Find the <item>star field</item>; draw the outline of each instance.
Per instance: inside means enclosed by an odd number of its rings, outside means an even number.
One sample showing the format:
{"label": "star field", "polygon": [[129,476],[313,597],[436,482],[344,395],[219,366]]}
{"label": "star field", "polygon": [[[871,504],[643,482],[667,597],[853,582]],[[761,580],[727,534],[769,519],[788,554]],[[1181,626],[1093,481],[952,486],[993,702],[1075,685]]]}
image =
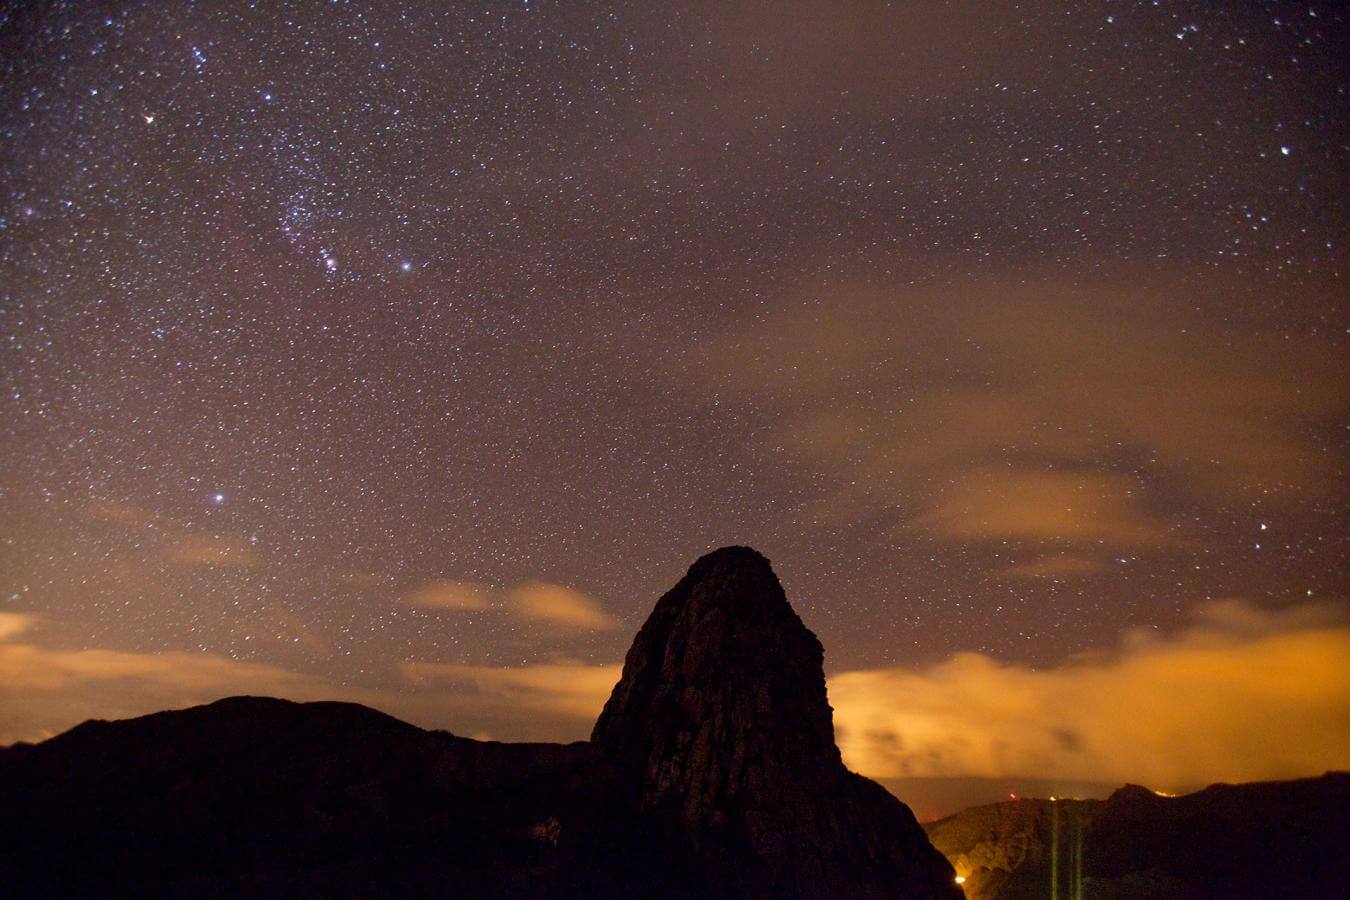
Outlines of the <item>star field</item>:
{"label": "star field", "polygon": [[408,692],[407,662],[500,668],[617,662],[653,602],[699,554],[725,543],[751,544],[769,556],[835,670],[930,665],[963,650],[1030,667],[1113,646],[1128,629],[1173,633],[1203,604],[1235,598],[1265,612],[1344,600],[1346,13],[1333,2],[601,4],[509,3],[206,2],[9,4],[0,18],[0,610],[26,617],[48,651],[185,652],[297,673],[355,690]]}

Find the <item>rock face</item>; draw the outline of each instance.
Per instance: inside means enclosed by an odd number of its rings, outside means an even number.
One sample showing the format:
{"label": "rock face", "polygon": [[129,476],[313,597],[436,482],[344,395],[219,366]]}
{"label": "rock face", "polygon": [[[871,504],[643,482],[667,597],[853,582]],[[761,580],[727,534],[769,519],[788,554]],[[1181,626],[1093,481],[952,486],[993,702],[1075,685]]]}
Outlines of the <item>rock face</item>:
{"label": "rock face", "polygon": [[1191,900],[1341,896],[1350,880],[1350,858],[1345,849],[1350,833],[1350,774],[1342,772],[1297,781],[1218,785],[1181,797],[1162,797],[1143,787],[1128,784],[1106,800],[1020,800],[975,807],[925,826],[934,843],[966,879],[964,887],[970,900],[1015,900],[1046,897],[1057,882],[1060,897]]}
{"label": "rock face", "polygon": [[119,722],[89,722],[41,744],[0,748],[0,893],[17,896],[288,896],[516,898],[724,897],[943,898],[960,896],[951,866],[935,851],[907,808],[879,786],[846,770],[835,747],[818,642],[792,611],[766,560],[750,549],[730,548],[705,556],[657,606],[628,654],[624,674],[588,742],[565,745],[480,742],[420,729],[359,705],[241,698]]}
{"label": "rock face", "polygon": [[928,843],[909,810],[874,783],[846,771],[837,748],[826,693],[821,645],[792,609],[767,559],[749,548],[728,547],[703,557],[657,604],[628,653],[621,678],[595,726],[591,743],[637,779],[640,806],[695,858],[718,894],[741,896],[957,897],[953,871]]}

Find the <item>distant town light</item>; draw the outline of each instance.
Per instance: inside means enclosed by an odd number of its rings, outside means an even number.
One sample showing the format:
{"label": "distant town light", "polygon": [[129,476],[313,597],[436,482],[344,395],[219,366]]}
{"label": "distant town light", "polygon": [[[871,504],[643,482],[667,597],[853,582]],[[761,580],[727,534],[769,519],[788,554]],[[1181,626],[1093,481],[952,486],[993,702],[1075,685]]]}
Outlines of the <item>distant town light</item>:
{"label": "distant town light", "polygon": [[955,884],[964,884],[966,880],[965,876],[957,875],[955,878]]}

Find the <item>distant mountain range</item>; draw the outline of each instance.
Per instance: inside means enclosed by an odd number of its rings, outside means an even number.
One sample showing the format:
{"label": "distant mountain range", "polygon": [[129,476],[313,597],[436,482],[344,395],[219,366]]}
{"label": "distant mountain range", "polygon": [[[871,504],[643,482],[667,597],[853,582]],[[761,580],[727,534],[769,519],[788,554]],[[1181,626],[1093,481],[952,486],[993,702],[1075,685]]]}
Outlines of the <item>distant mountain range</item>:
{"label": "distant mountain range", "polygon": [[1170,797],[1133,785],[1120,788],[1108,800],[1022,799],[972,808],[924,826],[932,842],[955,866],[968,898],[979,900],[1153,898],[1160,900],[1199,900],[1205,898],[1329,898],[1350,896],[1350,773],[1336,772],[1303,780],[1213,786],[1186,796]]}
{"label": "distant mountain range", "polygon": [[704,556],[658,604],[639,632],[590,741],[563,745],[483,742],[421,729],[360,705],[244,697],[117,722],[91,721],[44,742],[0,749],[0,897],[288,896],[514,898],[960,898],[977,898],[1345,897],[1350,776],[1340,773],[1303,781],[1213,788],[1173,800],[1130,786],[1105,801],[1027,800],[973,808],[925,827],[883,787],[846,769],[835,744],[820,643],[794,613],[766,559],[751,549],[731,547]]}

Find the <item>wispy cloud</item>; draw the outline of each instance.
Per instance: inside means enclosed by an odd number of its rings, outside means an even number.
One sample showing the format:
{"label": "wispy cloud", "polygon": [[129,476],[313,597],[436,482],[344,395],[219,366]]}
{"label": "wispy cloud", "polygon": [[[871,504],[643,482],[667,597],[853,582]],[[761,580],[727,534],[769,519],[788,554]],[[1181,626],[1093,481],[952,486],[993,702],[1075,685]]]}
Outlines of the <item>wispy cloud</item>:
{"label": "wispy cloud", "polygon": [[404,595],[404,603],[415,607],[453,611],[497,610],[523,620],[582,630],[611,630],[619,627],[619,621],[606,612],[596,600],[578,591],[561,585],[539,581],[528,581],[507,590],[500,590],[475,582],[439,579],[418,586]]}
{"label": "wispy cloud", "polygon": [[1004,578],[1026,578],[1065,579],[1098,571],[1103,567],[1101,561],[1087,557],[1066,553],[1061,553],[1041,557],[1030,562],[1009,567],[1002,572]]}
{"label": "wispy cloud", "polygon": [[248,568],[257,565],[261,562],[258,554],[246,543],[231,540],[215,535],[182,533],[166,547],[166,556],[170,562],[187,565]]}
{"label": "wispy cloud", "polygon": [[590,630],[611,630],[619,627],[619,622],[603,610],[595,600],[579,592],[559,585],[535,581],[519,585],[508,594],[508,603],[514,613],[526,619]]}
{"label": "wispy cloud", "polygon": [[33,626],[35,619],[32,615],[13,612],[0,612],[0,641],[4,641],[16,636],[28,630]]}
{"label": "wispy cloud", "polygon": [[1139,510],[1137,499],[1143,487],[1128,477],[1103,472],[1011,471],[990,470],[965,472],[958,485],[937,492],[930,509],[914,521],[955,538],[1046,540],[1070,544],[1101,543],[1122,546],[1157,543],[1165,538],[1166,527]]}
{"label": "wispy cloud", "polygon": [[94,521],[108,523],[136,535],[137,540],[152,548],[163,561],[173,565],[225,568],[251,568],[262,564],[263,559],[257,548],[244,537],[211,530],[134,504],[105,502],[94,502],[87,507],[86,514]]}
{"label": "wispy cloud", "polygon": [[563,662],[515,667],[485,667],[426,662],[407,662],[401,668],[409,682],[420,686],[435,685],[454,691],[467,688],[486,703],[508,710],[558,715],[578,720],[588,726],[595,720],[621,674],[621,665],[589,665],[572,662]]}
{"label": "wispy cloud", "polygon": [[410,591],[404,598],[405,603],[415,607],[445,610],[472,611],[487,609],[492,593],[492,589],[479,583],[446,579],[438,579],[423,584]]}
{"label": "wispy cloud", "polygon": [[1320,436],[1338,419],[1343,393],[1341,368],[1325,345],[1254,326],[1216,325],[1219,316],[1194,311],[1215,302],[1209,294],[1157,274],[1104,276],[1073,283],[1031,272],[924,288],[824,288],[779,311],[732,328],[701,350],[698,388],[766,418],[757,440],[777,458],[813,471],[817,482],[829,486],[807,509],[823,524],[893,523],[897,532],[916,527],[950,543],[1011,542],[1020,546],[1019,557],[1073,555],[1086,562],[1147,546],[1186,546],[1186,506],[1219,508],[1239,501],[1269,504],[1333,486],[1335,468]]}
{"label": "wispy cloud", "polygon": [[316,676],[290,671],[277,666],[237,660],[216,654],[178,650],[156,653],[94,648],[53,649],[31,641],[41,624],[37,615],[0,612],[0,744],[45,737],[90,718],[118,718],[206,702],[234,694],[257,694],[300,699],[349,699],[367,702],[380,699],[375,692],[342,688]]}
{"label": "wispy cloud", "polygon": [[60,649],[40,644],[42,619],[29,613],[0,612],[0,744],[46,738],[90,718],[117,719],[205,703],[230,695],[251,694],[302,700],[338,699],[366,704],[426,727],[445,728],[457,733],[514,740],[569,740],[584,739],[620,674],[620,665],[589,665],[567,660],[519,667],[495,667],[412,661],[391,667],[385,678],[364,686],[342,684],[320,675],[198,651],[143,652],[100,648]]}

